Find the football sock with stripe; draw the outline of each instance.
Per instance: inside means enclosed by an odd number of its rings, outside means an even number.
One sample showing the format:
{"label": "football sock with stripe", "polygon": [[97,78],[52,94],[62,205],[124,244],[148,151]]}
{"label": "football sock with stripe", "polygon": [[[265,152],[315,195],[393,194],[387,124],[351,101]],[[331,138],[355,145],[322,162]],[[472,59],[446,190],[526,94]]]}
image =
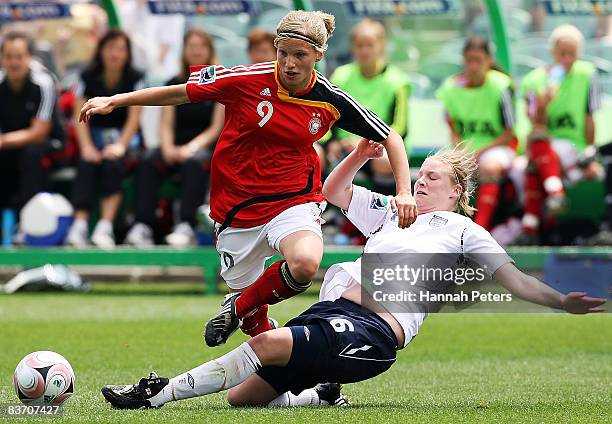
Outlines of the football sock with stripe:
{"label": "football sock with stripe", "polygon": [[243,333],[250,336],[250,337],[254,337],[259,334],[273,329],[270,323],[268,315],[268,304],[261,306],[252,314],[244,318],[242,324],[240,328]]}
{"label": "football sock with stripe", "polygon": [[239,318],[243,318],[257,308],[267,304],[275,304],[283,300],[294,296],[304,291],[310,286],[310,282],[303,284],[298,282],[292,277],[288,267],[286,261],[282,260],[276,262],[269,266],[257,280],[243,291],[236,301],[236,312]]}
{"label": "football sock with stripe", "polygon": [[191,398],[217,392],[231,388],[241,383],[254,373],[261,368],[261,362],[249,344],[243,342],[240,346],[219,358],[205,363],[187,372],[170,379],[169,384],[156,395],[149,399],[152,406],[160,406],[170,401]]}

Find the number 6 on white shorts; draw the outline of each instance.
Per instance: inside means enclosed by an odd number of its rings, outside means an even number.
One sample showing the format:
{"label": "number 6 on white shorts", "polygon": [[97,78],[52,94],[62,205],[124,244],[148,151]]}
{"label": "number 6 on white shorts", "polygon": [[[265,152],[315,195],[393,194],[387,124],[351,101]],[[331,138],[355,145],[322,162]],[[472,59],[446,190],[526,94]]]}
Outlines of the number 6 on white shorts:
{"label": "number 6 on white shorts", "polygon": [[[260,117],[262,117],[258,124],[261,128],[262,127],[268,122],[271,117],[273,113],[273,106],[271,102],[267,101],[262,101],[258,104],[257,109],[257,111]],[[266,113],[264,113],[264,107],[268,108]]]}

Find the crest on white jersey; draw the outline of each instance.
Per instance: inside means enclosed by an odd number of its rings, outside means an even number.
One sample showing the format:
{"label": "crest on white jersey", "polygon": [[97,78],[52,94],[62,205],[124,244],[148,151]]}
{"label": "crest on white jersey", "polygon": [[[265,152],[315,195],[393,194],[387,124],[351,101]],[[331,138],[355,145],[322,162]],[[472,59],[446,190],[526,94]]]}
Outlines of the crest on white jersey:
{"label": "crest on white jersey", "polygon": [[198,83],[199,85],[208,84],[214,82],[216,78],[215,67],[215,65],[200,69],[200,74]]}
{"label": "crest on white jersey", "polygon": [[267,87],[263,89],[260,93],[260,95],[266,96],[270,97],[271,96],[271,92],[269,88]]}
{"label": "crest on white jersey", "polygon": [[370,209],[377,210],[385,210],[388,204],[388,199],[387,197],[377,193],[372,193],[372,196],[370,202]]}
{"label": "crest on white jersey", "polygon": [[448,219],[442,217],[437,215],[434,215],[431,219],[429,223],[430,226],[435,228],[439,228],[444,226],[448,223]]}

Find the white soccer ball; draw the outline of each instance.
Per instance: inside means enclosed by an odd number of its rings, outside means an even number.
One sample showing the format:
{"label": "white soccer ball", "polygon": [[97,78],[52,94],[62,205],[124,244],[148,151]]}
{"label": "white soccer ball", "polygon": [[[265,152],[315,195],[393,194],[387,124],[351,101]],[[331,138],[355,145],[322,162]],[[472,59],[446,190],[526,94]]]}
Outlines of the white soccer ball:
{"label": "white soccer ball", "polygon": [[15,371],[13,379],[16,392],[20,401],[28,405],[61,405],[74,393],[75,383],[75,375],[69,362],[60,354],[49,351],[38,351],[29,354],[20,361]]}

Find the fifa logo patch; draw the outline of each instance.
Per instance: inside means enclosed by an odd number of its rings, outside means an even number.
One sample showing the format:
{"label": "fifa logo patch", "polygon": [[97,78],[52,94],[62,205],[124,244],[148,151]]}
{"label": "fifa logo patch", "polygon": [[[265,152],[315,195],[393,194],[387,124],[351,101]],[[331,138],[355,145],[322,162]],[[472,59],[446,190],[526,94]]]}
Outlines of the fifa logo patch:
{"label": "fifa logo patch", "polygon": [[198,80],[198,85],[208,84],[214,82],[216,78],[215,70],[215,66],[214,65],[206,68],[202,68],[200,71],[199,82]]}
{"label": "fifa logo patch", "polygon": [[370,202],[370,209],[377,210],[385,210],[388,204],[388,200],[387,197],[376,193],[373,193]]}
{"label": "fifa logo patch", "polygon": [[319,118],[321,114],[318,114],[312,113],[313,118],[310,120],[308,126],[309,126],[309,130],[313,135],[317,133],[320,129],[322,126],[322,122]]}
{"label": "fifa logo patch", "polygon": [[438,228],[442,227],[446,225],[448,221],[448,219],[435,215],[434,215],[430,221],[429,224],[431,227]]}

